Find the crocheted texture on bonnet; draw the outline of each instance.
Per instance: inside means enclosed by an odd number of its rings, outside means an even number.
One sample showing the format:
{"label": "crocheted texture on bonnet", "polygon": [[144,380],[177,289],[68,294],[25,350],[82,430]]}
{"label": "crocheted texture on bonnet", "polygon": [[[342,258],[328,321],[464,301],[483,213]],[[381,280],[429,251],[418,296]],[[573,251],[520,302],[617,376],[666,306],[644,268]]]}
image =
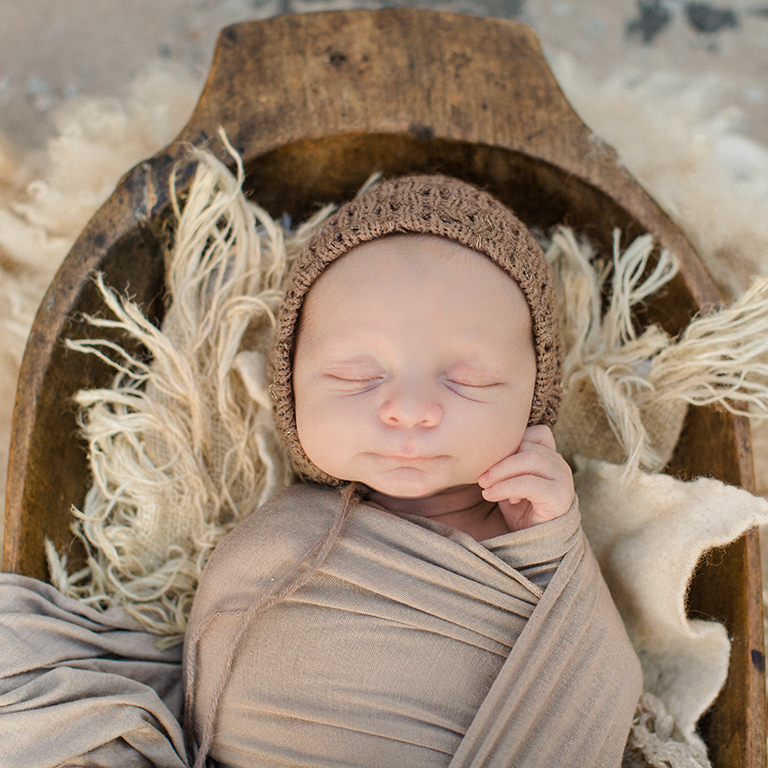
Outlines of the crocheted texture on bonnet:
{"label": "crocheted texture on bonnet", "polygon": [[295,471],[305,480],[338,487],[345,482],[329,475],[314,465],[305,454],[297,434],[292,383],[292,353],[302,305],[308,291],[328,265],[360,244],[396,233],[429,234],[446,238],[487,256],[519,284],[531,311],[534,342],[537,358],[537,374],[529,424],[554,425],[561,400],[561,348],[555,292],[551,271],[540,248],[524,224],[507,208],[486,192],[458,179],[437,175],[415,175],[388,180],[344,204],[309,241],[294,264],[288,277],[270,364],[271,392],[275,402],[275,417],[277,428]]}

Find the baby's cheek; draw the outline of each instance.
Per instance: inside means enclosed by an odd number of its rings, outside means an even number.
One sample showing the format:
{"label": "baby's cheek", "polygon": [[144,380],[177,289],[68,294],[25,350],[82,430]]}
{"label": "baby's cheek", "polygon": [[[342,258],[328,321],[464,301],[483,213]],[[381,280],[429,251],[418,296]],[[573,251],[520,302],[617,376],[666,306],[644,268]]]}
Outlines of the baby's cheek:
{"label": "baby's cheek", "polygon": [[324,459],[324,455],[327,451],[329,442],[331,438],[324,426],[323,410],[310,398],[304,398],[296,401],[296,421],[299,440],[304,451],[310,460],[322,469],[321,463]]}
{"label": "baby's cheek", "polygon": [[339,401],[347,398],[307,398],[301,405],[297,402],[296,415],[299,440],[306,455],[319,469],[339,478],[352,449],[351,443],[359,429],[356,424],[354,409],[348,404]]}
{"label": "baby's cheek", "polygon": [[526,424],[515,418],[510,418],[508,413],[500,409],[486,415],[484,419],[477,419],[474,424],[475,437],[473,441],[475,448],[477,465],[480,469],[478,476],[503,460],[517,452],[525,433]]}

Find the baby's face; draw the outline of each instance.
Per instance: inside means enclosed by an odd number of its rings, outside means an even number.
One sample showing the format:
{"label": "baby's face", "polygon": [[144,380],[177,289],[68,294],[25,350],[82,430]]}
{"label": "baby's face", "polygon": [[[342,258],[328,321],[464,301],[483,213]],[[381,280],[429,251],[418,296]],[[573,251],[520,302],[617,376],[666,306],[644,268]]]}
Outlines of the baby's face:
{"label": "baby's face", "polygon": [[293,381],[298,435],[305,452],[316,466],[338,479],[361,482],[385,495],[401,498],[423,498],[460,485],[474,484],[483,472],[518,449],[527,425],[537,372],[529,308],[517,284],[487,258],[453,242],[432,236],[398,235],[359,245],[330,267],[310,290],[304,305],[294,358]]}

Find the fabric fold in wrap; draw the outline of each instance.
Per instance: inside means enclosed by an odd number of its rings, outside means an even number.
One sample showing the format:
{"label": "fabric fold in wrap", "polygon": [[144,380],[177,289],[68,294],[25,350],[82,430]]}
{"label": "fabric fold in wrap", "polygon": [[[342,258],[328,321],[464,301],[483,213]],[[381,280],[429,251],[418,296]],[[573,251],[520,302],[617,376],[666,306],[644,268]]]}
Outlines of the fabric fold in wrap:
{"label": "fabric fold in wrap", "polygon": [[54,587],[20,575],[0,574],[0,650],[0,755],[25,768],[56,768],[63,766],[142,768],[187,768],[182,731],[178,721],[181,709],[181,661],[179,648],[161,651],[154,645],[158,638],[145,631],[124,610],[117,608],[102,613],[58,592]]}
{"label": "fabric fold in wrap", "polygon": [[[408,765],[449,767],[619,765],[641,687],[639,664],[583,534],[577,507],[555,521],[480,543],[461,532],[416,516],[399,517],[364,503],[355,508],[326,562],[308,583],[283,602],[254,617],[238,645],[218,711],[212,757],[225,766],[381,766]],[[199,737],[243,612],[325,532],[339,503],[338,491],[297,485],[282,492],[220,542],[205,571],[191,615],[184,664],[195,663],[194,726]]]}

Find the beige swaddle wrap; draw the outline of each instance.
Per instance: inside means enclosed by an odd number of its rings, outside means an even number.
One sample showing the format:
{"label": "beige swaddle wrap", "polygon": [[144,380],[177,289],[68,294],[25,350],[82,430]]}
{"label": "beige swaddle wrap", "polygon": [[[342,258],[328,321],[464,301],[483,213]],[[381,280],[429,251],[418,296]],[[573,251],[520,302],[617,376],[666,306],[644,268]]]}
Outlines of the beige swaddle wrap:
{"label": "beige swaddle wrap", "polygon": [[[225,766],[383,766],[595,766],[618,766],[641,689],[640,666],[583,534],[577,507],[555,521],[480,543],[463,533],[418,517],[398,517],[363,502],[354,509],[328,558],[310,581],[284,601],[255,616],[237,644],[227,684],[219,704],[211,757]],[[205,571],[190,619],[184,663],[194,665],[196,682],[192,718],[198,741],[243,613],[325,533],[338,509],[340,492],[313,486],[294,486],[283,491],[220,542]]]}

